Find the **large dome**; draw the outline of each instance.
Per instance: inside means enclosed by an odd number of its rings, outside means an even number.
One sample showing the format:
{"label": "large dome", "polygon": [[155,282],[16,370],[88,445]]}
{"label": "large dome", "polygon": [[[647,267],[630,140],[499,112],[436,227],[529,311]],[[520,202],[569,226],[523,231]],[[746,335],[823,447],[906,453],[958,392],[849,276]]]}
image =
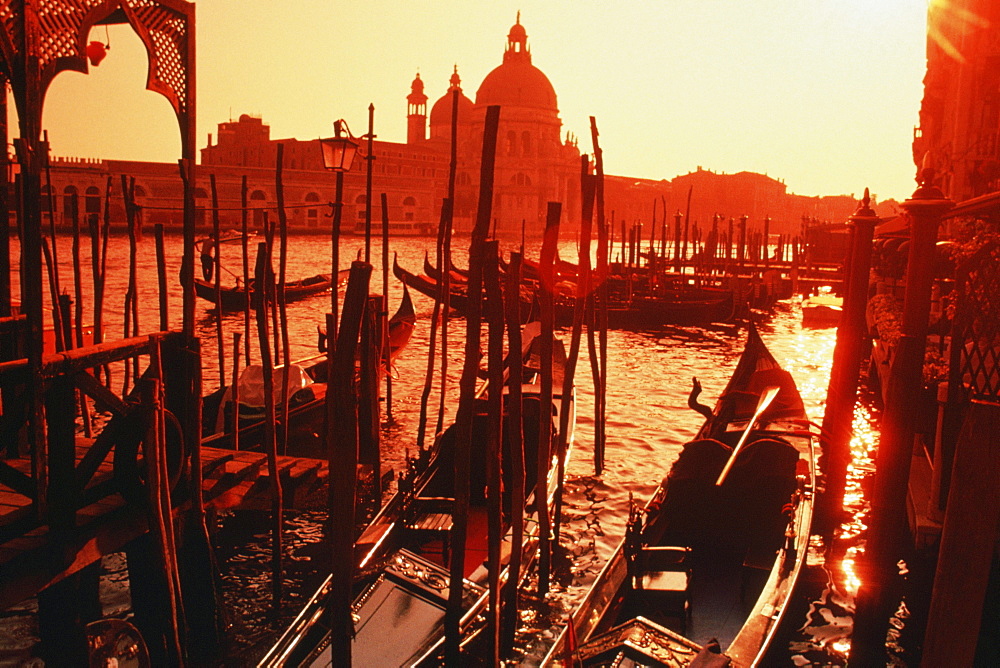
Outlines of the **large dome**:
{"label": "large dome", "polygon": [[476,104],[481,105],[493,105],[530,107],[554,111],[558,111],[556,94],[552,85],[544,73],[527,61],[521,60],[517,61],[511,60],[502,64],[489,73],[480,86],[476,95]]}
{"label": "large dome", "polygon": [[480,86],[476,95],[476,105],[493,105],[527,107],[558,112],[555,90],[545,74],[531,64],[531,54],[527,44],[527,34],[520,22],[519,12],[517,21],[508,34],[508,41],[502,64],[489,73]]}

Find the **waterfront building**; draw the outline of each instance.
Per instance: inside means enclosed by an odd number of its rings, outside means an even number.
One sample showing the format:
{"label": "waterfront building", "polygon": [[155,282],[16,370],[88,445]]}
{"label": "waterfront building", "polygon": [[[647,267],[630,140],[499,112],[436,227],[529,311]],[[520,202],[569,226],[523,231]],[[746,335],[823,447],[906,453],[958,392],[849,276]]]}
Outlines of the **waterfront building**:
{"label": "waterfront building", "polygon": [[[571,240],[578,232],[581,213],[580,176],[584,166],[577,137],[562,127],[555,86],[533,61],[526,30],[518,17],[506,36],[501,62],[479,84],[473,100],[465,94],[457,64],[452,70],[446,91],[430,105],[429,85],[418,72],[406,98],[406,141],[398,142],[375,139],[372,143],[373,160],[366,160],[367,140],[344,180],[342,233],[362,232],[369,207],[374,231],[382,228],[381,194],[385,192],[391,228],[436,230],[448,186],[451,150],[453,98],[457,96],[455,203],[455,231],[460,234],[470,232],[477,211],[484,121],[488,105],[501,105],[496,158],[491,228],[500,237],[513,241],[542,234],[548,201],[562,203],[561,237]],[[242,184],[246,179],[251,228],[260,229],[266,215],[275,221],[277,198],[275,174],[279,144],[283,147],[282,178],[289,229],[299,232],[329,233],[336,178],[322,167],[318,139],[273,138],[263,118],[244,114],[219,124],[202,149],[195,190],[199,228],[212,228],[213,180],[221,227],[237,230],[241,222]],[[605,217],[616,226],[649,225],[655,214],[657,227],[685,208],[688,191],[693,191],[691,220],[706,228],[714,214],[737,218],[746,214],[751,227],[760,228],[768,216],[773,234],[800,234],[801,220],[844,221],[854,208],[854,197],[807,197],[790,194],[782,181],[755,173],[722,174],[700,168],[672,180],[608,174],[605,183]],[[82,220],[102,218],[106,200],[112,225],[120,230],[125,220],[120,176],[133,178],[143,226],[161,223],[176,230],[182,225],[182,185],[176,164],[133,161],[52,158],[50,173],[57,226],[70,227],[72,194],[79,196]],[[372,203],[366,202],[367,169],[372,169]],[[358,136],[368,128],[352,128]]]}

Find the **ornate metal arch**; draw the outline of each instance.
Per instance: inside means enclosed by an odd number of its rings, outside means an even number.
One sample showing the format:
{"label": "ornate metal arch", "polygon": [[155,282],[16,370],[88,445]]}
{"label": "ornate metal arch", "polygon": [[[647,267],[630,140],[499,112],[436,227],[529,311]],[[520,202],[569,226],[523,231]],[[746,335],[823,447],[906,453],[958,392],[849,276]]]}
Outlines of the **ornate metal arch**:
{"label": "ornate metal arch", "polygon": [[[20,114],[40,114],[46,90],[56,75],[66,69],[88,73],[86,50],[87,35],[95,24],[129,23],[145,45],[148,59],[147,89],[163,94],[173,107],[183,134],[193,122],[194,42],[194,4],[183,0],[0,0],[0,50],[3,72],[11,83]],[[38,109],[25,108],[33,96],[26,90],[35,83],[28,80],[37,75]]]}

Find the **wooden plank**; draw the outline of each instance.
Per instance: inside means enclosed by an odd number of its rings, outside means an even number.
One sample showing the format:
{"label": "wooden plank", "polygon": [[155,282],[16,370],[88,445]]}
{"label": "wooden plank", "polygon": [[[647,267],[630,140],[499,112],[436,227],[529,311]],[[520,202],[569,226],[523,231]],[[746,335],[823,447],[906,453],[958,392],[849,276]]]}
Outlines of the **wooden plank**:
{"label": "wooden plank", "polygon": [[31,534],[8,542],[0,548],[0,607],[6,609],[91,564],[106,554],[118,551],[128,542],[146,531],[145,512],[137,508],[124,506],[112,512],[104,514],[83,526],[60,534],[57,538],[48,534]]}

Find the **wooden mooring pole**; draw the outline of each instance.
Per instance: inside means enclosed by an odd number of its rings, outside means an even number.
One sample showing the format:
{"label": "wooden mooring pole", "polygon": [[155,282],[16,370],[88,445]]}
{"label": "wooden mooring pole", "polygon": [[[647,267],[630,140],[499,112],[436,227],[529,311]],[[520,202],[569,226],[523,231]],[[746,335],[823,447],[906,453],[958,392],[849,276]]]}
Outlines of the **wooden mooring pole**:
{"label": "wooden mooring pole", "polygon": [[[269,478],[272,506],[271,548],[272,582],[272,607],[278,609],[282,596],[282,535],[283,491],[277,463],[277,447],[274,396],[272,391],[264,391],[265,410],[264,431],[262,445],[267,454]],[[255,300],[256,314],[264,387],[269,388],[273,387],[273,365],[268,337],[268,302],[273,299],[274,289],[274,280],[271,257],[271,235],[268,233],[266,242],[258,244],[258,250],[255,272]]]}
{"label": "wooden mooring pole", "polygon": [[[511,508],[523,509],[525,496],[525,473],[521,371],[523,367],[520,310],[520,300],[513,295],[518,295],[520,290],[522,257],[521,253],[511,253],[509,266],[506,274],[504,312],[508,336],[509,379],[506,406],[507,421],[506,426],[507,437],[505,441],[510,450],[510,484]],[[500,646],[507,659],[513,648],[516,629],[519,619],[517,613],[518,589],[520,577],[524,527],[524,512],[512,512],[511,517],[511,553],[508,569],[508,579],[504,586],[501,616]]]}
{"label": "wooden mooring pole", "polygon": [[870,196],[866,187],[864,197],[849,220],[851,242],[842,315],[837,334],[822,426],[824,462],[822,468],[826,477],[826,484],[817,519],[823,534],[827,535],[843,521],[843,500],[847,467],[851,456],[850,447],[854,408],[857,397],[858,379],[868,337],[866,318],[873,232],[879,218],[870,206]]}
{"label": "wooden mooring pole", "polygon": [[555,499],[553,537],[557,544],[561,522],[562,495],[565,473],[565,460],[569,444],[568,437],[570,414],[570,405],[575,379],[575,371],[581,345],[583,324],[590,292],[591,267],[590,252],[596,177],[587,174],[589,157],[581,156],[582,213],[578,265],[577,287],[569,353],[562,376],[562,380],[557,447],[557,487]]}
{"label": "wooden mooring pole", "polygon": [[[488,379],[487,410],[488,433],[486,446],[487,514],[487,564],[488,568],[487,645],[487,665],[499,666],[501,653],[499,632],[500,626],[500,593],[501,543],[503,538],[502,505],[502,444],[505,439],[503,420],[504,410],[503,369],[504,297],[501,288],[499,262],[499,241],[491,240],[485,244],[485,261],[483,271],[485,299],[484,315],[487,325],[487,375]],[[508,301],[520,302],[519,287],[506,295]],[[511,514],[521,514],[521,507],[511,505]],[[512,368],[512,381],[515,374]]]}
{"label": "wooden mooring pole", "polygon": [[[608,362],[607,320],[609,291],[607,281],[609,268],[611,241],[609,233],[613,231],[613,226],[607,224],[605,216],[603,153],[599,141],[599,135],[595,117],[590,117],[591,135],[594,153],[595,193],[595,203],[598,231],[596,288],[590,292],[594,300],[594,312],[591,324],[596,327],[598,335],[598,352],[592,354],[596,363],[595,403],[594,458],[595,475],[600,475],[604,467],[606,436],[606,386]],[[662,253],[665,263],[666,249],[666,197],[660,196],[664,217],[662,222],[663,232],[663,244]]]}
{"label": "wooden mooring pole", "polygon": [[[352,264],[343,306],[343,311],[334,354],[330,356],[329,385],[327,400],[328,458],[330,470],[329,490],[331,599],[329,622],[331,630],[332,665],[349,668],[351,664],[351,647],[354,630],[351,611],[354,564],[354,544],[358,449],[358,403],[356,394],[355,359],[368,294],[372,265],[355,260]],[[328,331],[332,331],[332,314],[327,319]]]}
{"label": "wooden mooring pole", "polygon": [[547,472],[551,465],[552,443],[552,427],[551,422],[553,395],[553,342],[555,325],[553,288],[555,279],[554,261],[558,241],[561,212],[561,204],[557,202],[548,202],[546,228],[540,255],[540,265],[541,283],[539,299],[541,307],[541,330],[539,350],[540,364],[540,409],[538,429],[538,443],[535,495],[539,529],[538,599],[543,599],[548,592],[551,568],[551,520],[546,502],[547,494]]}
{"label": "wooden mooring pole", "polygon": [[383,296],[377,294],[368,296],[361,328],[359,353],[358,424],[359,446],[359,462],[364,473],[371,476],[372,486],[365,490],[371,493],[373,499],[381,499],[380,446],[381,423],[380,400],[380,371],[383,359],[382,347],[384,340]]}
{"label": "wooden mooring pole", "polygon": [[[479,364],[481,327],[481,301],[485,245],[491,219],[496,145],[500,114],[500,106],[492,105],[487,108],[484,130],[480,178],[480,193],[476,221],[471,238],[469,254],[469,279],[467,285],[467,296],[471,306],[466,314],[466,334],[465,357],[460,383],[459,406],[455,422],[456,436],[455,473],[455,501],[449,569],[449,595],[445,617],[445,659],[448,666],[460,666],[460,621],[462,613],[465,549],[470,491],[471,446],[474,414],[474,393]],[[449,267],[445,266],[441,269],[447,276]]]}

